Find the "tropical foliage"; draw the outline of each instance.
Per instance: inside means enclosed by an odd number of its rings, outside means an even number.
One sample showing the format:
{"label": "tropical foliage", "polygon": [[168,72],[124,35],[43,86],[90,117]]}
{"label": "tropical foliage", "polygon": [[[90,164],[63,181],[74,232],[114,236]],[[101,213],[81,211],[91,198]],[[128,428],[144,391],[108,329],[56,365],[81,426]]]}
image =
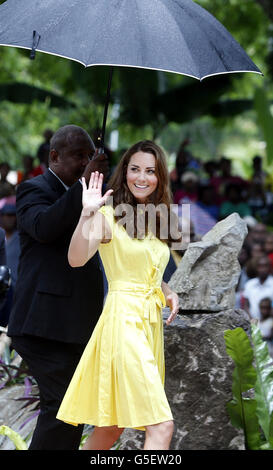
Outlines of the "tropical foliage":
{"label": "tropical foliage", "polygon": [[11,439],[15,446],[16,450],[27,450],[27,446],[25,442],[18,433],[13,430],[10,427],[3,425],[1,426],[0,427],[0,435],[3,435],[8,437]]}
{"label": "tropical foliage", "polygon": [[241,328],[237,328],[233,330],[227,330],[224,335],[227,353],[233,360],[235,364],[233,375],[232,391],[233,397],[231,401],[227,404],[227,409],[233,426],[243,429],[245,438],[245,446],[247,450],[273,450],[273,363],[268,351],[268,347],[266,343],[262,338],[259,327],[253,323],[251,329],[252,347],[250,340],[245,331]]}

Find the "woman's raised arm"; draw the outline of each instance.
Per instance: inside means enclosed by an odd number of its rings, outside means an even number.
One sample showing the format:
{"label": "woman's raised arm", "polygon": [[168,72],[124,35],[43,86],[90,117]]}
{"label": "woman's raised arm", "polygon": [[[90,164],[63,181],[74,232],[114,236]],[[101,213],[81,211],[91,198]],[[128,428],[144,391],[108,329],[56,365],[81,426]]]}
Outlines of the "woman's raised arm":
{"label": "woman's raised arm", "polygon": [[73,267],[79,267],[84,265],[96,252],[101,241],[112,238],[111,229],[103,214],[97,211],[105,204],[107,199],[111,194],[113,190],[108,190],[102,197],[102,189],[103,175],[96,172],[91,174],[88,189],[84,178],[82,178],[83,191],[82,196],[82,201],[83,207],[80,218],[71,240],[68,252],[68,258],[69,264]]}

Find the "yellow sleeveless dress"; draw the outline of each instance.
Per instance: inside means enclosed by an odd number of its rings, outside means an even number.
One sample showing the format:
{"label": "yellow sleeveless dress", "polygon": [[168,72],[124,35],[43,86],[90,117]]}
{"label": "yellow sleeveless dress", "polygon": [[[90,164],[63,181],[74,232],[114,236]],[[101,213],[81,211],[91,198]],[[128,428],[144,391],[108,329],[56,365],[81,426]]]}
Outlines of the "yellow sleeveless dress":
{"label": "yellow sleeveless dress", "polygon": [[108,292],[102,313],[78,365],[58,411],[57,418],[72,425],[87,424],[98,426],[116,426],[144,430],[146,426],[174,419],[173,418],[164,390],[164,378],[165,374],[162,311],[165,301],[161,286],[162,277],[170,255],[168,246],[152,235],[140,240],[130,238],[125,229],[114,221],[112,206],[104,206],[100,210],[106,218],[112,229],[112,241],[100,245],[99,251],[108,281]]}

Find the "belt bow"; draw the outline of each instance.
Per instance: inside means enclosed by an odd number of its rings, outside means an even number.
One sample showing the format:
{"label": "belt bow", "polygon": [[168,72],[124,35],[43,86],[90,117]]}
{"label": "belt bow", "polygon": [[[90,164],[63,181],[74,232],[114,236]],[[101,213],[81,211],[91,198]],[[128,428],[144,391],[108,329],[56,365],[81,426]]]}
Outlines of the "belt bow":
{"label": "belt bow", "polygon": [[157,308],[161,309],[161,308],[166,306],[165,298],[161,288],[156,282],[156,280],[158,269],[155,265],[148,280],[148,287],[145,292],[146,303],[145,307],[144,318],[149,319],[150,323],[157,323]]}
{"label": "belt bow", "polygon": [[131,294],[140,294],[144,295],[145,301],[143,316],[144,318],[149,320],[151,324],[152,323],[157,323],[158,309],[161,310],[161,308],[166,306],[165,298],[157,279],[158,268],[155,265],[148,277],[148,282],[144,283],[135,283],[128,281],[123,281],[119,280],[115,281],[109,281],[109,291],[124,292]]}

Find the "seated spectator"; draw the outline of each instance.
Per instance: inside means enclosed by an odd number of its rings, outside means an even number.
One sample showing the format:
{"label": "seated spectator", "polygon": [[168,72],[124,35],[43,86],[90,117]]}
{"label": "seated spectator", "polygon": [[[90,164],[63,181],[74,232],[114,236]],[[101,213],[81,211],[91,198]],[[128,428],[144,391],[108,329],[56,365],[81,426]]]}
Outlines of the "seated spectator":
{"label": "seated spectator", "polygon": [[16,208],[15,204],[5,204],[3,208],[0,211],[0,216],[1,226],[5,232],[6,260],[6,264],[11,270],[11,285],[6,297],[5,303],[1,307],[0,314],[1,320],[1,324],[7,326],[12,306],[14,289],[17,279],[17,274],[20,252],[20,243],[17,228]]}
{"label": "seated spectator", "polygon": [[251,279],[257,276],[257,262],[261,257],[266,256],[266,252],[265,252],[263,244],[258,242],[255,242],[250,245],[249,246],[249,251],[250,255],[245,267],[246,269],[246,273],[250,280]]}
{"label": "seated spectator", "polygon": [[259,301],[268,296],[272,301],[273,297],[273,277],[270,273],[271,267],[270,261],[267,256],[263,256],[257,260],[257,277],[253,278],[246,282],[245,287],[243,293],[244,303],[243,307],[251,318],[260,319]]}
{"label": "seated spectator", "polygon": [[269,232],[271,233],[268,233],[265,239],[264,248],[265,253],[266,253],[269,258],[271,262],[271,264],[273,269],[273,232]]}
{"label": "seated spectator", "polygon": [[239,214],[241,218],[246,216],[251,215],[251,211],[247,203],[243,201],[242,196],[242,188],[236,184],[230,184],[226,187],[225,196],[226,200],[221,204],[219,212],[219,218],[222,219],[226,217],[235,212]]}
{"label": "seated spectator", "polygon": [[266,191],[262,184],[259,180],[254,179],[250,185],[248,191],[247,202],[251,210],[252,216],[260,220],[266,221],[271,207],[273,202],[272,196],[273,196],[271,192]]}
{"label": "seated spectator", "polygon": [[11,196],[15,194],[15,187],[8,180],[7,182],[7,177],[10,171],[10,167],[9,163],[5,162],[1,162],[3,163],[0,163],[0,177],[1,175],[0,184],[0,199]]}
{"label": "seated spectator", "polygon": [[238,256],[238,260],[241,268],[241,273],[238,282],[236,290],[242,291],[243,290],[245,285],[248,280],[248,277],[246,273],[246,265],[250,257],[250,250],[248,246],[249,245],[243,244]]}
{"label": "seated spectator", "polygon": [[262,243],[254,242],[256,243],[251,244],[250,249],[250,258],[255,259],[257,259],[261,257],[266,254]]}
{"label": "seated spectator", "polygon": [[33,169],[33,176],[36,176],[45,172],[48,167],[49,154],[50,148],[50,140],[53,135],[53,131],[49,129],[46,129],[43,135],[44,137],[44,141],[39,147],[37,151],[37,157],[39,161],[39,162],[38,166]]}
{"label": "seated spectator", "polygon": [[207,212],[217,221],[219,216],[219,205],[215,204],[215,194],[214,189],[212,185],[201,185],[198,189],[198,198],[197,205]]}
{"label": "seated spectator", "polygon": [[235,299],[236,299],[235,303],[235,307],[240,308],[242,307],[242,294],[246,283],[249,279],[249,278],[246,271],[246,266],[250,256],[250,251],[249,247],[245,244],[244,244],[241,249],[238,258],[241,268],[241,272],[239,278],[238,283],[236,287]]}
{"label": "seated spectator", "polygon": [[18,171],[18,184],[22,183],[21,182],[39,175],[44,173],[48,166],[49,153],[50,145],[50,140],[53,134],[53,133],[50,129],[46,129],[43,135],[44,137],[44,142],[38,147],[37,154],[37,158],[39,162],[38,166],[34,166],[34,158],[30,155],[25,155],[23,158],[23,171]]}
{"label": "seated spectator", "polygon": [[[7,296],[9,291],[8,289],[8,292],[2,290],[2,286],[1,285],[0,300],[0,326],[6,328],[7,324],[7,320],[8,320],[6,316],[3,308],[7,300]],[[7,265],[6,252],[5,233],[4,229],[0,226],[0,266],[5,266]]]}
{"label": "seated spectator", "polygon": [[24,155],[22,160],[23,164],[23,169],[22,171],[20,170],[17,171],[17,183],[20,184],[20,183],[33,177],[34,162],[34,158],[31,155],[27,154],[25,155]]}
{"label": "seated spectator", "polygon": [[181,176],[184,172],[193,170],[198,170],[200,166],[196,159],[192,155],[186,148],[190,142],[187,138],[180,144],[177,154],[176,158],[175,167],[170,173],[170,179],[172,192],[175,193],[176,190],[180,188],[181,182]]}
{"label": "seated spectator", "polygon": [[263,298],[259,303],[260,315],[260,319],[258,323],[258,325],[260,329],[263,340],[267,343],[270,356],[273,357],[273,321],[272,306],[272,302],[271,298],[267,297],[268,298]]}
{"label": "seated spectator", "polygon": [[257,273],[257,259],[255,258],[250,258],[247,262],[245,268],[246,274],[250,280],[251,279],[256,278],[258,274]]}
{"label": "seated spectator", "polygon": [[258,155],[257,155],[253,158],[252,163],[252,181],[254,181],[254,180],[261,183],[262,186],[266,186],[265,185],[267,174],[262,168],[262,157],[261,157]]}
{"label": "seated spectator", "polygon": [[0,217],[1,227],[5,230],[6,248],[7,261],[7,265],[11,270],[12,284],[14,288],[16,283],[17,277],[17,272],[20,253],[20,246],[19,237],[17,229],[17,225],[16,208],[15,204],[5,204],[3,208],[0,211]]}
{"label": "seated spectator", "polygon": [[198,199],[198,177],[194,172],[188,171],[184,173],[183,173],[181,177],[181,181],[182,185],[181,189],[178,189],[174,194],[174,203],[177,204],[181,204],[186,203],[190,201],[195,203]]}
{"label": "seated spectator", "polygon": [[250,245],[256,242],[261,243],[264,245],[267,234],[267,228],[265,224],[261,223],[256,223],[253,227],[249,227],[249,231],[247,236],[246,239],[247,243]]}
{"label": "seated spectator", "polygon": [[184,140],[180,145],[176,157],[175,165],[174,169],[170,172],[170,178],[171,188],[173,192],[174,193],[180,186],[180,180],[182,173],[186,170],[188,162],[188,157],[185,148],[188,144],[188,140]]}
{"label": "seated spectator", "polygon": [[218,176],[219,164],[217,161],[211,160],[204,163],[203,167],[207,177],[206,181],[208,185],[209,183],[210,185],[211,178],[216,177]]}
{"label": "seated spectator", "polygon": [[242,178],[238,176],[234,176],[231,172],[232,164],[231,160],[226,158],[227,157],[222,157],[219,163],[220,174],[211,178],[210,183],[214,188],[218,198],[217,202],[220,203],[225,200],[225,192],[228,185],[232,184],[240,186],[242,191],[248,187],[248,182]]}

